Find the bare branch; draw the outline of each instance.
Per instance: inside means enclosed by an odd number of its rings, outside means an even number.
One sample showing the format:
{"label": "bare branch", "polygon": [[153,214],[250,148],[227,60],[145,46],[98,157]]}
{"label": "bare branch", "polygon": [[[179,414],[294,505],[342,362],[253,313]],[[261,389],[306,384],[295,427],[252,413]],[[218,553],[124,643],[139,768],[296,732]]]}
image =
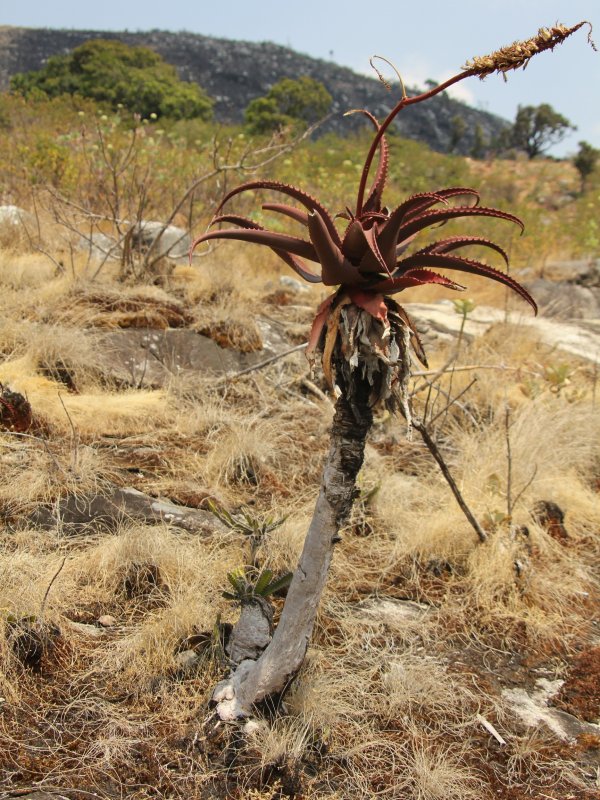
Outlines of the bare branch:
{"label": "bare branch", "polygon": [[477,534],[482,543],[487,541],[487,535],[467,505],[443,458],[439,449],[422,421],[413,418],[413,426],[418,430],[422,437],[424,442],[441,469],[443,475],[451,489],[459,506],[465,515],[467,519]]}

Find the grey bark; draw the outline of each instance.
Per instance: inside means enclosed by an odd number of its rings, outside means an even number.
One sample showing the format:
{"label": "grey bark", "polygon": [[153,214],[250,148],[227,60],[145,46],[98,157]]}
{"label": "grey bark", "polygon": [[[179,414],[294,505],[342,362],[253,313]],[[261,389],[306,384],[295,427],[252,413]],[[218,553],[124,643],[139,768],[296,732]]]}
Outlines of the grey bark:
{"label": "grey bark", "polygon": [[240,618],[234,627],[226,647],[226,651],[231,662],[236,666],[246,659],[256,660],[268,645],[271,639],[273,631],[273,609],[267,600],[261,597],[257,597],[250,600],[243,601]]}
{"label": "grey bark", "polygon": [[372,422],[372,413],[367,401],[370,386],[365,381],[356,388],[352,398],[346,398],[343,393],[337,401],[331,433],[331,444],[324,468],[320,491],[298,566],[293,577],[279,623],[271,641],[257,660],[244,659],[226,680],[217,685],[212,697],[221,720],[232,720],[251,715],[253,705],[268,696],[281,691],[302,665],[312,632],[321,595],[325,585],[335,543],[339,540],[339,531],[347,519],[354,499],[356,478],[363,463],[365,440]]}

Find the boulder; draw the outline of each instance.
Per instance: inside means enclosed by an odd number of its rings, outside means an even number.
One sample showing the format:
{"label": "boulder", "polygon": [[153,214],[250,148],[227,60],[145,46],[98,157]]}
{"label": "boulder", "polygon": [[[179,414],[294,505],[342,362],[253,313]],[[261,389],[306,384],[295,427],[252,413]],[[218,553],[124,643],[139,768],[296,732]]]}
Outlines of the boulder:
{"label": "boulder", "polygon": [[433,607],[428,605],[409,600],[381,597],[373,597],[360,602],[356,607],[362,616],[374,621],[379,621],[391,628],[400,628],[420,622],[433,611]]}
{"label": "boulder", "polygon": [[38,228],[35,217],[31,214],[23,209],[15,205],[0,205],[0,242],[9,247],[19,243],[27,242],[31,238],[38,238]]}
{"label": "boulder", "polygon": [[527,288],[538,304],[541,314],[546,317],[562,319],[592,319],[600,316],[600,290],[568,281],[553,281],[539,278],[527,284]]}
{"label": "boulder", "polygon": [[551,681],[541,677],[536,682],[536,689],[530,692],[520,687],[504,689],[502,695],[504,700],[527,727],[538,727],[542,725],[546,726],[560,739],[567,741],[573,741],[583,734],[591,735],[596,737],[600,737],[600,725],[581,721],[576,717],[569,713],[550,706],[549,702],[559,691],[563,684],[562,680]]}
{"label": "boulder", "polygon": [[132,237],[132,249],[138,249],[142,253],[147,252],[158,238],[158,242],[154,245],[153,253],[156,257],[187,258],[192,242],[191,237],[184,229],[157,221],[142,220],[134,226]]}
{"label": "boulder", "polygon": [[[464,326],[463,337],[471,339],[485,333],[496,324],[506,323],[530,327],[540,341],[549,346],[558,348],[564,351],[597,363],[600,361],[600,320],[592,318],[566,321],[539,316],[535,318],[530,311],[512,311],[507,314],[501,309],[485,306],[477,306],[469,315]],[[405,309],[421,330],[424,325],[429,332],[425,342],[426,350],[428,341],[451,341],[457,339],[463,317],[456,313],[452,302],[447,299],[430,304],[414,303],[405,305]]]}
{"label": "boulder", "polygon": [[35,219],[31,214],[23,209],[15,205],[0,205],[0,226],[4,226],[16,228],[23,226],[29,226],[35,223]]}

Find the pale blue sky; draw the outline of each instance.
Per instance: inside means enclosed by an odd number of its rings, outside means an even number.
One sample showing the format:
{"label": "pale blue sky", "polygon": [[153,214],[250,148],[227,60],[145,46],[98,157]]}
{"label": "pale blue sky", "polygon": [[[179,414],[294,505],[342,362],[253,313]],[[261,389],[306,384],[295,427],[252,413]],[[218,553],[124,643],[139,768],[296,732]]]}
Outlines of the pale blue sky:
{"label": "pale blue sky", "polygon": [[[194,3],[181,0],[104,0],[95,4],[79,0],[29,0],[24,4],[13,3],[0,13],[0,24],[32,27],[81,28],[96,30],[183,30],[217,37],[276,42],[313,56],[335,61],[361,72],[369,72],[369,57],[376,53],[393,60],[410,86],[430,78],[441,80],[457,72],[466,60],[535,34],[540,26],[549,26],[558,21],[568,25],[587,19],[598,25],[595,33],[600,47],[600,3],[596,0],[469,0],[413,2],[398,0],[335,0],[300,0],[296,3],[283,0],[200,0]],[[587,43],[584,28],[564,44],[533,59],[526,70],[510,74],[506,85],[500,76],[491,76],[482,82],[474,78],[459,84],[455,93],[473,104],[513,120],[518,104],[533,106],[547,101],[579,127],[555,152],[560,155],[576,150],[580,138],[600,147],[600,53],[594,53]]]}

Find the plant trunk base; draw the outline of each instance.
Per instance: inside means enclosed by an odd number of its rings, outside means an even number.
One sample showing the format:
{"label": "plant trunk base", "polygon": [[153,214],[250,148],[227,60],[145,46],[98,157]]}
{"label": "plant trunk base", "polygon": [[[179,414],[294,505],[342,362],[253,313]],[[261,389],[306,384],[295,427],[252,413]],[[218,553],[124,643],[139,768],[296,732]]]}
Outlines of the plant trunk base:
{"label": "plant trunk base", "polygon": [[253,706],[266,697],[282,691],[301,667],[312,632],[321,595],[325,585],[333,551],[340,529],[348,518],[355,495],[356,477],[363,463],[365,440],[372,423],[372,413],[368,403],[370,387],[366,380],[355,385],[352,398],[346,398],[344,394],[338,399],[331,432],[331,445],[324,468],[320,491],[299,563],[291,583],[279,623],[271,641],[257,660],[248,659],[242,660],[232,674],[215,688],[212,699],[216,704],[216,712],[221,720],[228,721],[251,716]]}

